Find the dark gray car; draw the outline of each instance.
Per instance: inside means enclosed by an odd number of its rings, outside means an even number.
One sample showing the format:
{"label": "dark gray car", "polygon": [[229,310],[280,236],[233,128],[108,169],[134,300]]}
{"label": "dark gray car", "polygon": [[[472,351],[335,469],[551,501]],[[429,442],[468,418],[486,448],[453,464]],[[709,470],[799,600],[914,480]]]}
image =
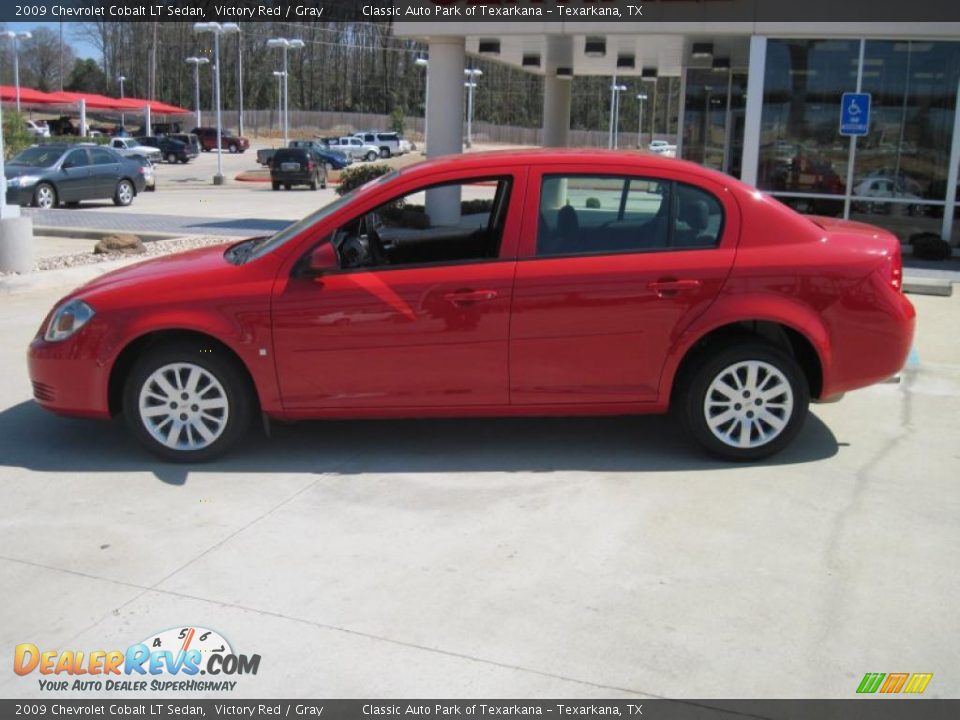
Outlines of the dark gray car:
{"label": "dark gray car", "polygon": [[145,189],[145,179],[142,165],[133,159],[123,157],[109,148],[94,145],[47,144],[30,147],[20,152],[5,165],[8,204],[31,205],[43,208],[52,208],[60,204],[75,205],[84,200],[112,199],[114,204],[122,206],[130,205],[136,195]]}

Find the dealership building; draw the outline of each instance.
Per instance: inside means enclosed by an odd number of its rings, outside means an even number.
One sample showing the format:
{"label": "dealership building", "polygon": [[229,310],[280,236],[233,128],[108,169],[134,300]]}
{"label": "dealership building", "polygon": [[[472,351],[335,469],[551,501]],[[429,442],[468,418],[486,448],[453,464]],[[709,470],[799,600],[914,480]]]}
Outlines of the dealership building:
{"label": "dealership building", "polygon": [[[721,21],[714,18],[735,16],[738,4],[756,9],[755,0],[722,0],[718,3],[692,3],[697,21],[671,20],[667,13],[648,21],[538,22],[395,22],[394,34],[428,44],[428,156],[461,152],[463,134],[462,117],[449,109],[463,104],[465,71],[475,56],[498,61],[544,76],[542,146],[570,146],[571,79],[580,76],[616,76],[620,104],[645,102],[645,120],[630,145],[656,138],[677,145],[676,156],[728,173],[777,197],[801,211],[862,220],[892,229],[905,241],[919,232],[933,233],[960,244],[960,222],[955,222],[960,148],[960,21],[872,21],[877,4],[860,0],[843,3],[845,15],[865,21],[812,22],[746,19]],[[667,3],[647,3],[654,16]]]}

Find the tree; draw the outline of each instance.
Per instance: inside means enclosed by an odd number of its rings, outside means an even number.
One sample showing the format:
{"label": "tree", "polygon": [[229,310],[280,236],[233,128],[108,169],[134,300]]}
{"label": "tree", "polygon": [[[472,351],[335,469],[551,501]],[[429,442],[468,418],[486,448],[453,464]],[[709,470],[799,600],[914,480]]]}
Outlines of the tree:
{"label": "tree", "polygon": [[44,27],[37,27],[32,30],[32,38],[23,42],[20,60],[20,72],[22,85],[47,92],[59,90],[62,84],[66,85],[66,79],[61,83],[61,66],[65,75],[74,62],[73,49],[65,42],[62,47],[62,66],[61,62],[61,46],[59,33]]}
{"label": "tree", "polygon": [[76,60],[65,87],[66,90],[77,92],[96,93],[102,92],[106,84],[106,76],[96,61],[92,59]]}

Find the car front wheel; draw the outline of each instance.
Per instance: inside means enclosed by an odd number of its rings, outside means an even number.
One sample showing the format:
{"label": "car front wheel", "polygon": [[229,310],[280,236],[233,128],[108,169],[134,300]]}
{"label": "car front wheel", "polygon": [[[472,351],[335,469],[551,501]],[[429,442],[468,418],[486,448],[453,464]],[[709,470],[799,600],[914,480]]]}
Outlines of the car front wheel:
{"label": "car front wheel", "polygon": [[177,154],[172,152],[167,155],[167,159],[168,163],[173,164],[177,163],[178,159]]}
{"label": "car front wheel", "polygon": [[712,454],[735,461],[754,461],[773,455],[788,445],[800,430],[806,417],[809,403],[809,388],[803,372],[791,356],[771,346],[758,342],[744,341],[708,356],[694,369],[685,383],[682,412],[685,425],[697,441]]}
{"label": "car front wheel", "polygon": [[371,151],[368,152],[366,156],[366,160],[372,162],[378,159],[379,155],[377,152],[371,150]]}
{"label": "car front wheel", "polygon": [[249,425],[252,404],[247,383],[231,358],[223,357],[216,348],[184,343],[167,346],[142,357],[134,366],[125,385],[123,403],[125,419],[131,431],[149,450],[167,460],[178,462],[205,462],[217,457],[240,439]]}
{"label": "car front wheel", "polygon": [[129,180],[123,179],[118,182],[115,191],[113,199],[114,204],[118,206],[128,206],[132,203],[135,193],[134,187]]}
{"label": "car front wheel", "polygon": [[39,183],[35,189],[32,204],[36,207],[47,209],[56,207],[57,203],[57,196],[56,191],[53,186],[48,183]]}

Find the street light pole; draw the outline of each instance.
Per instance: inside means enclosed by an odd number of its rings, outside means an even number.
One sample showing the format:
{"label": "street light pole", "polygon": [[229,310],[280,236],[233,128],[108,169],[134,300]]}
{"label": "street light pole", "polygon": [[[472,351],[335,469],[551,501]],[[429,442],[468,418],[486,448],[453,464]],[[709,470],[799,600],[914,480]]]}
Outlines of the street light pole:
{"label": "street light pole", "polygon": [[611,109],[610,136],[608,146],[611,149],[617,149],[618,145],[619,122],[620,94],[628,88],[624,85],[616,83],[616,76],[614,76],[614,82],[611,86]]}
{"label": "street light pole", "polygon": [[468,89],[468,102],[467,127],[466,148],[472,147],[472,124],[474,100],[474,91],[477,86],[476,78],[483,75],[483,70],[471,67],[464,70],[464,74],[470,79],[464,84]]}
{"label": "street light pole", "polygon": [[644,91],[636,95],[636,97],[639,102],[637,144],[638,149],[642,149],[642,137],[643,117],[644,103],[648,97]]}
{"label": "street light pole", "polygon": [[287,53],[288,49],[298,49],[304,47],[305,43],[300,39],[272,38],[267,40],[267,47],[279,47],[282,49],[283,63],[283,140],[285,147],[289,142],[289,105],[288,82],[288,60]]}
{"label": "street light pole", "polygon": [[196,126],[199,127],[202,125],[200,101],[199,71],[200,65],[209,63],[209,58],[192,56],[185,59],[186,63],[193,65],[194,69],[195,90],[194,92],[195,114]]}
{"label": "street light pole", "polygon": [[[120,100],[124,99],[124,82],[126,79],[124,75],[119,75],[117,79],[119,83],[120,91]],[[125,113],[121,111],[121,129],[125,129]],[[147,134],[151,136],[150,128],[147,129]]]}
{"label": "street light pole", "polygon": [[427,133],[428,127],[429,101],[430,76],[428,68],[429,62],[427,58],[419,57],[415,59],[414,64],[425,69],[425,74],[426,78],[425,83],[424,123],[423,142],[424,147],[422,154],[426,154]]}
{"label": "street light pole", "polygon": [[238,72],[237,84],[238,106],[238,135],[244,136],[243,103],[243,73],[242,50],[242,37],[239,26],[237,24],[237,50]]}
{"label": "street light pole", "polygon": [[213,178],[213,185],[222,185],[224,181],[222,169],[222,126],[220,88],[220,68],[219,43],[220,35],[226,33],[239,32],[239,27],[234,23],[203,22],[194,24],[194,32],[211,32],[214,37],[214,97],[216,115],[217,153],[217,171]]}
{"label": "street light pole", "polygon": [[283,96],[282,89],[282,79],[285,75],[285,72],[281,70],[274,70],[273,75],[277,78],[278,84],[277,88],[278,129],[282,129],[283,119],[282,100]]}
{"label": "street light pole", "polygon": [[9,30],[3,32],[1,35],[11,40],[13,44],[14,58],[14,71],[16,94],[16,109],[19,114],[21,108],[20,84],[19,79],[19,40],[27,40],[32,38],[32,33],[25,31],[18,32]]}

